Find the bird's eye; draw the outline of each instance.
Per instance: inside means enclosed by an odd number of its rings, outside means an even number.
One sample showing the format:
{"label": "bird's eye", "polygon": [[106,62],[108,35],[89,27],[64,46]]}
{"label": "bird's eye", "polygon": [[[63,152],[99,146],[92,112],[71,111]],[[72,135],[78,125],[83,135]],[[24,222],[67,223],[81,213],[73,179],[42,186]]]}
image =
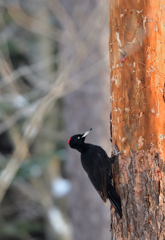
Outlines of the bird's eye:
{"label": "bird's eye", "polygon": [[77,138],[80,139],[80,137]]}

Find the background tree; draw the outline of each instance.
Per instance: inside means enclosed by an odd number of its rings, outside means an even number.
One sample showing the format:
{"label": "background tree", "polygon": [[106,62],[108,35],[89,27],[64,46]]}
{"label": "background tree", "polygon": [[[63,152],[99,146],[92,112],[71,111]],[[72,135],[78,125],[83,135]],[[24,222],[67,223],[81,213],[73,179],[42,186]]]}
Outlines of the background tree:
{"label": "background tree", "polygon": [[[85,73],[90,76],[91,80],[82,85],[81,88],[72,93],[67,95],[64,99],[64,117],[66,125],[66,131],[68,138],[74,134],[85,131],[92,126],[93,130],[86,141],[95,144],[101,145],[110,155],[111,151],[111,144],[109,140],[109,117],[109,66],[107,65],[108,57],[108,20],[107,1],[91,1],[87,0],[83,1],[79,0],[76,1],[72,0],[69,1],[61,1],[72,20],[80,41],[78,48],[67,46],[62,46],[61,52],[68,53],[68,57],[73,54],[72,62],[76,58],[77,62],[73,62],[74,66],[77,70],[69,72],[69,77],[72,78],[79,72]],[[109,206],[105,206],[102,202],[97,192],[96,192],[82,168],[79,154],[75,151],[68,149],[68,160],[66,168],[73,187],[69,198],[70,206],[70,216],[73,227],[73,239],[86,240],[91,240],[100,239],[105,240],[110,239],[109,222],[110,221]],[[97,69],[96,64],[101,61],[105,66]],[[102,60],[107,56],[107,60],[103,62]],[[85,30],[90,28],[90,32]],[[73,10],[72,6],[76,6]]]}
{"label": "background tree", "polygon": [[1,14],[0,19],[0,144],[0,220],[1,229],[0,239],[7,240],[30,240],[38,239],[42,240],[87,239],[106,239],[110,237],[109,228],[109,208],[106,208],[88,180],[80,164],[79,157],[68,151],[67,146],[68,138],[76,132],[85,131],[88,125],[94,129],[88,140],[101,145],[110,153],[109,130],[109,71],[108,48],[108,2],[95,0],[88,1],[40,0],[7,0],[0,3]]}
{"label": "background tree", "polygon": [[165,173],[164,158],[165,130],[164,75],[164,38],[165,34],[164,23],[165,18],[163,5],[163,1],[155,2],[151,0],[149,1],[119,1],[118,5],[115,1],[110,1],[110,59],[111,81],[111,99],[112,113],[111,126],[113,143],[115,140],[120,150],[124,150],[114,168],[115,183],[122,200],[123,216],[122,220],[117,219],[113,209],[112,212],[111,224],[112,240],[127,239],[165,239],[164,227],[165,201],[164,195],[165,191]]}

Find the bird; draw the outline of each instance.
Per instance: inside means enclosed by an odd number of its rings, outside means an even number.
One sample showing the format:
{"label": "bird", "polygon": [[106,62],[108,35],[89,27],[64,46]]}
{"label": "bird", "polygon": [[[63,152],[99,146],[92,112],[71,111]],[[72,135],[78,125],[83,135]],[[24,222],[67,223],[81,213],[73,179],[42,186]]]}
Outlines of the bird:
{"label": "bird", "polygon": [[103,148],[99,146],[88,143],[85,143],[85,139],[87,135],[91,132],[92,128],[90,128],[90,129],[82,134],[77,134],[70,137],[68,141],[68,146],[69,144],[70,148],[74,149],[80,152],[81,156],[80,155],[82,166],[86,172],[91,182],[100,196],[102,200],[106,203],[108,198],[115,209],[118,213],[121,219],[122,219],[122,214],[121,201],[120,197],[117,193],[115,188],[112,186],[111,179],[111,163],[112,165],[115,161],[116,157],[117,156],[122,152],[118,152],[116,148],[114,146],[114,150],[115,154],[113,157],[109,157]]}

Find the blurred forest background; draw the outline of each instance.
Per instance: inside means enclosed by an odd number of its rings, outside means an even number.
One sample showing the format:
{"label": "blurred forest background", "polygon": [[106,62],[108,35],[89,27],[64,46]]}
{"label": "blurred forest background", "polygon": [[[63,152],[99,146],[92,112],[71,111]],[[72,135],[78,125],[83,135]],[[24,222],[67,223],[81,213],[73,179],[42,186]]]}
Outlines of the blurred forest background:
{"label": "blurred forest background", "polygon": [[101,145],[110,156],[109,125],[110,104],[109,87],[109,51],[108,47],[109,35],[109,4],[107,0],[5,0],[0,2],[0,113],[0,239],[5,240],[102,240],[110,239],[110,214],[109,205],[105,206],[89,181],[81,165],[79,153],[69,148],[66,143],[71,135],[82,133],[92,127],[93,129],[86,141]]}

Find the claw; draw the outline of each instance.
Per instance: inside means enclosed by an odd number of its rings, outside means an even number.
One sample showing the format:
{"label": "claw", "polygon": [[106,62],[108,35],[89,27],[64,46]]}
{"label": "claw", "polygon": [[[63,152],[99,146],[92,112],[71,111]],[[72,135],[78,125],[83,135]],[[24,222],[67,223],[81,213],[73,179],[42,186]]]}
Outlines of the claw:
{"label": "claw", "polygon": [[117,150],[116,146],[114,146],[113,151],[114,151],[114,155],[117,156],[123,151],[118,152],[118,148]]}

